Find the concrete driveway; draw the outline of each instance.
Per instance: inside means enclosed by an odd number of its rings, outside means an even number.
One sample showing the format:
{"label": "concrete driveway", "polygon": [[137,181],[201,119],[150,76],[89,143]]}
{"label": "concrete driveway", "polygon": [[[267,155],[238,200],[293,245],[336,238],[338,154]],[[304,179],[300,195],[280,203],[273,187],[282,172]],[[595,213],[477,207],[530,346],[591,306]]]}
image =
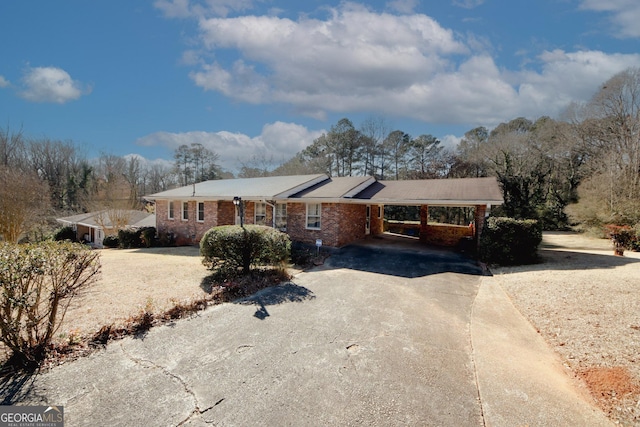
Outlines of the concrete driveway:
{"label": "concrete driveway", "polygon": [[[479,426],[488,425],[484,415],[471,335],[472,308],[481,283],[481,271],[474,263],[454,253],[424,250],[421,254],[401,246],[383,248],[370,245],[348,247],[334,254],[325,265],[298,275],[291,283],[262,291],[246,301],[212,307],[193,318],[151,330],[147,335],[111,343],[105,350],[30,379],[17,396],[18,403],[64,405],[67,426],[102,425],[192,426],[303,425],[380,425]],[[496,404],[489,409],[507,421],[504,425],[520,425]]]}

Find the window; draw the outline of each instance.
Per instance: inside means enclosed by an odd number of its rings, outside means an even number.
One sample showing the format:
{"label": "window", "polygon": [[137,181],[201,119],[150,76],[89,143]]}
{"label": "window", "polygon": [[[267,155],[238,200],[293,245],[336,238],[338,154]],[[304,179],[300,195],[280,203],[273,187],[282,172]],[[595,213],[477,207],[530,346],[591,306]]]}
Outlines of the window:
{"label": "window", "polygon": [[188,221],[189,217],[188,212],[188,202],[182,202],[182,207],[181,211],[182,215],[182,220],[187,221]]}
{"label": "window", "polygon": [[278,230],[282,231],[286,231],[287,227],[287,207],[286,203],[277,203],[276,206],[276,211],[275,215],[276,217],[275,222],[275,226]]}
{"label": "window", "polygon": [[205,212],[204,202],[198,202],[198,208],[197,221],[202,222],[204,222]]}
{"label": "window", "polygon": [[257,225],[266,225],[266,203],[255,203],[255,219],[254,223]]}
{"label": "window", "polygon": [[306,228],[309,229],[317,229],[317,230],[321,229],[321,204],[307,204],[307,223]]}
{"label": "window", "polygon": [[381,219],[383,216],[383,210],[382,206],[378,206],[378,210],[376,211],[378,211],[377,218]]}
{"label": "window", "polygon": [[174,219],[174,202],[172,201],[168,201],[168,219]]}

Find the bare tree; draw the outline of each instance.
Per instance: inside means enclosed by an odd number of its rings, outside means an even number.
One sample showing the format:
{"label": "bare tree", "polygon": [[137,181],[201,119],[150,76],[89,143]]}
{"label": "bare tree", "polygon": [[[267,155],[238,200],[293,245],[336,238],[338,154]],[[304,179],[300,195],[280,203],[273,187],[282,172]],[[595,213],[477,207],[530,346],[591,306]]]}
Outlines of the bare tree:
{"label": "bare tree", "polygon": [[36,224],[48,213],[49,202],[46,183],[34,174],[26,173],[17,169],[12,169],[0,165],[0,235],[7,241],[15,243]]}
{"label": "bare tree", "polygon": [[12,131],[8,124],[5,129],[0,128],[0,165],[6,167],[15,167],[20,166],[23,159],[23,155],[22,151],[24,147],[24,140],[22,127],[17,131]]}
{"label": "bare tree", "polygon": [[361,125],[360,131],[364,138],[362,143],[363,161],[363,174],[367,175],[383,177],[385,170],[385,151],[383,146],[383,142],[389,132],[390,127],[383,117],[368,117]]}
{"label": "bare tree", "polygon": [[[617,74],[607,81],[580,113],[581,121],[577,123],[580,134],[587,147],[592,174],[581,192],[585,199],[600,199],[596,204],[603,207],[597,215],[600,221],[606,221],[633,224],[640,222],[640,68],[631,68]],[[597,194],[584,194],[593,192]]]}

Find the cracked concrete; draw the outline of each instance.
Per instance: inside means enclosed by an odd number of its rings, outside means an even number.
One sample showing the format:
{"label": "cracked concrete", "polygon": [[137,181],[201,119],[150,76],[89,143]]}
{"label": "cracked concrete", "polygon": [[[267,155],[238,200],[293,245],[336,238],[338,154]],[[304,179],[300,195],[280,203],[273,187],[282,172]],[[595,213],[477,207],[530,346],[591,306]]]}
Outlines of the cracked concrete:
{"label": "cracked concrete", "polygon": [[[32,390],[20,404],[32,403],[64,405],[67,426],[103,425],[144,426],[351,425],[383,426],[392,425],[517,425],[507,412],[497,414],[501,407],[492,402],[491,382],[476,373],[471,322],[473,304],[480,288],[481,270],[472,263],[454,254],[374,249],[372,269],[358,257],[367,257],[367,248],[338,252],[324,266],[296,277],[291,285],[266,290],[243,302],[211,307],[196,317],[150,330],[143,338],[126,338],[91,356],[54,369],[35,378]],[[393,275],[389,266],[381,267],[381,262],[402,267],[402,274]],[[495,422],[488,422],[482,414],[487,404]],[[500,361],[480,356],[480,366],[489,361],[500,366]],[[479,402],[478,377],[483,387],[483,403]],[[534,412],[546,408],[528,408]]]}

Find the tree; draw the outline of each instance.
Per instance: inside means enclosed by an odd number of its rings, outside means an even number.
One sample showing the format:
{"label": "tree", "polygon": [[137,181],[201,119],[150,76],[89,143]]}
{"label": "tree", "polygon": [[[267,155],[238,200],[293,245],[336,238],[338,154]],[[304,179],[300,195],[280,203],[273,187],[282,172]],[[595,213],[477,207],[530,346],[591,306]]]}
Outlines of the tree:
{"label": "tree", "polygon": [[46,181],[49,187],[52,207],[58,210],[81,210],[86,207],[87,200],[89,195],[92,178],[92,170],[87,161],[78,154],[78,150],[72,142],[55,141],[46,138],[29,140],[26,149],[26,156],[27,168],[36,173],[42,180]]}
{"label": "tree", "polygon": [[[404,177],[406,169],[405,156],[408,151],[411,144],[411,136],[399,130],[396,130],[392,132],[385,138],[384,143],[389,158],[394,166],[395,179],[397,180]],[[400,167],[405,166],[403,171]]]}
{"label": "tree", "polygon": [[362,170],[363,174],[373,176],[384,178],[385,166],[385,151],[383,146],[383,142],[389,131],[389,126],[384,118],[380,117],[368,117],[361,125],[360,132],[362,136],[362,157],[363,161]]}
{"label": "tree", "polygon": [[333,163],[335,166],[335,176],[352,176],[356,165],[360,158],[360,147],[363,141],[359,132],[354,127],[351,121],[346,118],[342,118],[336,125],[332,126],[330,131],[326,136],[326,145],[335,160]]}
{"label": "tree", "polygon": [[20,166],[23,156],[24,140],[22,127],[17,131],[12,131],[9,125],[4,129],[0,128],[0,166],[9,167],[13,167]]}
{"label": "tree", "polygon": [[599,221],[616,222],[629,225],[640,222],[640,68],[630,68],[610,78],[587,104],[580,111],[580,120],[575,123],[588,151],[590,174],[588,185],[581,188],[583,197],[593,200],[595,204],[600,206],[593,220]]}
{"label": "tree", "polygon": [[47,214],[49,203],[47,185],[35,175],[0,165],[0,235],[6,241],[15,243]]}
{"label": "tree", "polygon": [[456,159],[454,166],[454,176],[459,177],[483,177],[488,175],[488,167],[486,159],[484,155],[484,148],[489,138],[489,131],[484,127],[477,127],[465,133],[465,134],[458,145]]}
{"label": "tree", "polygon": [[220,156],[213,151],[208,149],[199,143],[193,143],[189,145],[184,144],[178,147],[174,154],[174,166],[180,182],[183,186],[218,178],[221,174],[220,168],[216,163]]}
{"label": "tree", "polygon": [[431,179],[441,177],[440,170],[443,166],[441,155],[443,148],[437,138],[431,135],[421,135],[411,141],[408,151],[412,167],[412,178],[417,179]]}

